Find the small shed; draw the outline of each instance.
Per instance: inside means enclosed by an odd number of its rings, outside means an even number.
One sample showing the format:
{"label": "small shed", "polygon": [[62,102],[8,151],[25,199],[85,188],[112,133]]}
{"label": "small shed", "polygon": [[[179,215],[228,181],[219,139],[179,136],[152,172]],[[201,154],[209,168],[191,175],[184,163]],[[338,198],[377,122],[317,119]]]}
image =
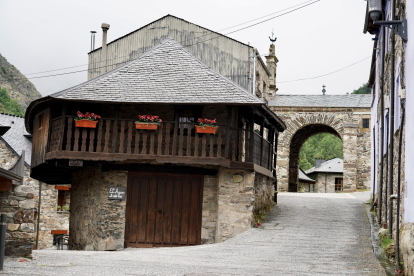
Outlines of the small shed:
{"label": "small shed", "polygon": [[343,192],[343,159],[339,158],[334,158],[329,160],[320,159],[316,159],[315,166],[310,169],[306,171],[306,174],[317,181],[317,192],[322,193],[326,193]]}

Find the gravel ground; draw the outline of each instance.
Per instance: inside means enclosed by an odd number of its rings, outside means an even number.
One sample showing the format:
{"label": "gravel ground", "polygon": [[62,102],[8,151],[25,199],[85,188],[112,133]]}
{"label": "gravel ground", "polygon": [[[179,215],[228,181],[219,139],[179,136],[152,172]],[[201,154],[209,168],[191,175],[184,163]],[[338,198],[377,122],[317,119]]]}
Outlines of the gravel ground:
{"label": "gravel ground", "polygon": [[11,259],[5,262],[4,274],[11,275],[183,275],[192,276],[215,275],[385,275],[384,270],[374,256],[370,240],[370,226],[364,211],[363,202],[368,200],[369,192],[350,194],[304,194],[280,193],[278,199],[278,205],[274,208],[261,228],[254,228],[228,241],[218,244],[189,247],[138,249],[128,249],[116,252],[68,251],[47,250],[33,251],[34,260],[23,262]]}

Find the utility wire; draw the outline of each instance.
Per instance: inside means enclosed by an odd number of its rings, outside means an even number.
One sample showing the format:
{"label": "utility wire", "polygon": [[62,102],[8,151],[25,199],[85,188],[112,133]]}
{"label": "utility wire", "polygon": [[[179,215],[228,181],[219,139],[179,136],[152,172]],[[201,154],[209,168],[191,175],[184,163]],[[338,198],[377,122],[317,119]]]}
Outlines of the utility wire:
{"label": "utility wire", "polygon": [[330,75],[343,70],[359,63],[368,59],[368,58],[372,58],[372,55],[369,55],[371,56],[365,58],[361,60],[351,64],[347,66],[332,72],[322,75],[314,77],[299,79],[287,81],[277,82],[279,83],[283,83],[294,82],[307,80],[314,79]]}
{"label": "utility wire", "polygon": [[[218,31],[219,32],[237,27],[248,23],[253,22],[266,17],[283,12],[283,11],[288,10],[301,5],[308,3],[307,5],[300,7],[285,13],[257,23],[225,34],[226,35],[257,25],[270,20],[289,13],[302,8],[309,5],[322,0],[309,0],[282,10],[263,16],[249,21],[232,26]],[[41,74],[42,73],[46,73],[63,70],[86,66],[89,64],[84,64],[80,65],[63,68],[45,71],[26,74],[24,74],[25,76]],[[214,34],[215,33],[209,33],[211,34],[206,34],[196,37],[189,39],[183,40],[178,43],[182,44],[187,41],[197,39],[202,37]],[[110,59],[102,60],[97,63],[101,63],[107,61],[128,57],[130,55],[126,55]],[[223,36],[221,34],[216,37],[209,39],[201,41],[202,42],[214,39],[218,37]],[[184,45],[184,47],[192,46],[201,42],[197,43],[188,45]],[[76,71],[72,73],[88,71],[86,69],[81,71]],[[64,73],[60,74],[50,75],[51,76],[56,76],[61,75]],[[36,78],[40,78],[38,77],[32,77],[29,79]],[[128,60],[121,63],[131,61]],[[309,2],[315,1],[313,3],[309,3]],[[94,68],[97,69],[104,67]],[[114,66],[112,65],[106,65],[109,66]],[[70,73],[72,72],[67,72]],[[42,76],[45,77],[47,76]]]}

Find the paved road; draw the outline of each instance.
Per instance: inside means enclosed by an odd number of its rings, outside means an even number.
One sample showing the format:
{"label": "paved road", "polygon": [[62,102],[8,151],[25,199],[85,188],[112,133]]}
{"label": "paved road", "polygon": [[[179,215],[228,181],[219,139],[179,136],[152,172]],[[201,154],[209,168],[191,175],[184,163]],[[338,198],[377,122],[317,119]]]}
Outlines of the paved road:
{"label": "paved road", "polygon": [[130,249],[118,252],[92,252],[43,250],[34,252],[35,260],[28,262],[9,261],[5,263],[5,274],[14,275],[182,275],[193,276],[218,275],[385,275],[384,271],[373,255],[369,239],[370,227],[362,203],[367,194],[286,194],[279,194],[279,205],[272,210],[268,222],[262,224],[264,229],[252,229],[232,239],[220,244],[176,248]]}

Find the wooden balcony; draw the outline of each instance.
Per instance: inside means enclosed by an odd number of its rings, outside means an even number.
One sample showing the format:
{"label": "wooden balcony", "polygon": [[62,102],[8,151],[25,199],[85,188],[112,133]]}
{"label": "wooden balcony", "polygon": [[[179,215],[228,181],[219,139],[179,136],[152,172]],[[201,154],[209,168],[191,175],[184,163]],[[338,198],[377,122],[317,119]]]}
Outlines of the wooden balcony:
{"label": "wooden balcony", "polygon": [[51,120],[49,139],[46,154],[46,161],[62,159],[91,161],[134,162],[148,162],[180,164],[218,165],[223,167],[258,170],[272,177],[274,163],[274,144],[263,138],[257,133],[248,129],[235,128],[220,124],[216,134],[195,134],[194,123],[178,123],[171,121],[163,122],[156,131],[144,130],[136,130],[134,120],[107,118],[99,119],[96,129],[80,128],[75,128],[74,116],[66,116],[65,118],[59,117]]}

